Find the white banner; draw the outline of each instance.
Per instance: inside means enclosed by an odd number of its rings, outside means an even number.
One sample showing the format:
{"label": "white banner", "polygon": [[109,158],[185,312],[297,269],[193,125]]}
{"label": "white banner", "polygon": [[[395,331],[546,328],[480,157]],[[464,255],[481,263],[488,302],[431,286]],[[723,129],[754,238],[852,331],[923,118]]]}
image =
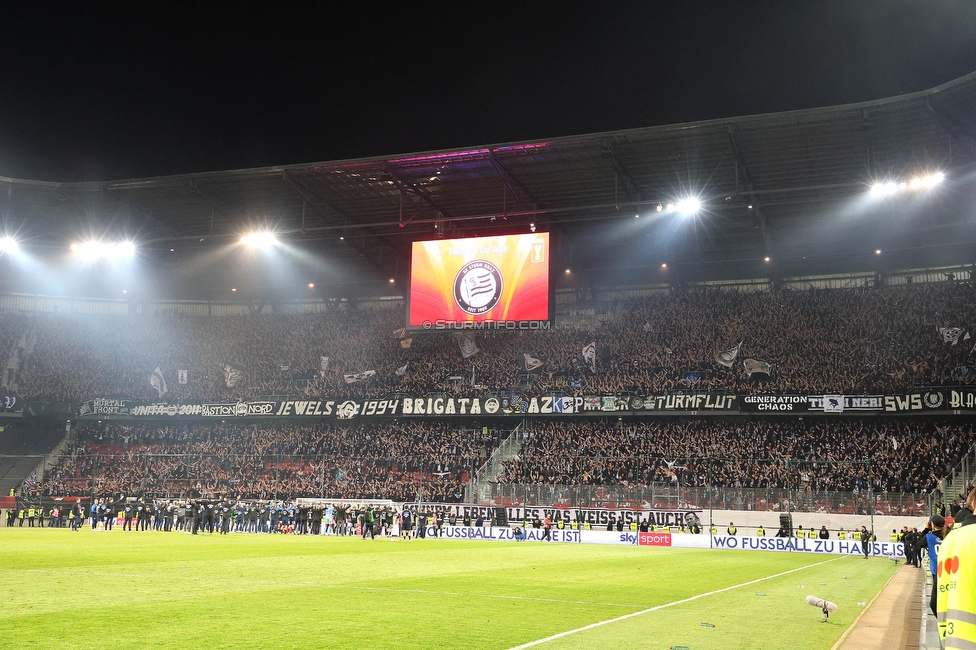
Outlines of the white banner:
{"label": "white banner", "polygon": [[376,370],[367,370],[359,373],[349,374],[344,374],[344,379],[347,384],[355,383],[361,381],[363,381],[376,374]]}
{"label": "white banner", "polygon": [[[859,541],[851,541],[768,537],[665,533],[560,529],[553,526],[550,530],[550,540],[544,540],[545,529],[528,527],[522,529],[525,536],[524,541],[536,542],[571,543],[711,549],[720,550],[743,550],[802,553],[816,555],[840,555],[863,556],[863,547]],[[457,526],[445,526],[440,529],[441,537],[449,539],[515,541],[514,528]],[[870,542],[869,554],[874,556],[901,559],[905,557],[903,544],[890,542]],[[436,536],[437,528],[428,525],[425,532],[428,538]]]}
{"label": "white banner", "polygon": [[[830,539],[824,540],[818,539],[712,535],[711,538],[712,548],[719,549],[788,552],[796,552],[814,554],[847,555],[865,555],[860,541]],[[904,545],[900,542],[869,542],[869,554],[873,556],[904,558]],[[672,545],[680,547],[680,542]]]}

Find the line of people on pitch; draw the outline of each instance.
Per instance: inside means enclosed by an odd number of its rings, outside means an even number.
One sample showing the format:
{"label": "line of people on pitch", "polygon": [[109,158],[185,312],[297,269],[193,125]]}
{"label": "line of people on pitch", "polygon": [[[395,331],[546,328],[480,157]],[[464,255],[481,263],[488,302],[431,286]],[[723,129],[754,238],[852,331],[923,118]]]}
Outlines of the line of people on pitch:
{"label": "line of people on pitch", "polygon": [[[831,538],[831,533],[824,524],[818,531],[812,526],[805,530],[802,525],[798,525],[791,535],[789,528],[785,525],[781,525],[775,536],[779,538],[817,539],[826,540]],[[860,529],[837,529],[837,539],[843,541],[877,541],[876,536],[872,530],[870,531],[863,525]],[[737,535],[738,529],[732,521],[726,529],[726,535],[733,536]],[[761,525],[756,528],[754,536],[761,537],[768,536],[765,527]],[[719,535],[719,529],[713,524],[710,528],[710,534]]]}
{"label": "line of people on pitch", "polygon": [[7,509],[5,517],[7,527],[15,526],[24,527],[25,521],[29,527],[44,527],[55,528],[70,527],[75,528],[79,525],[75,523],[76,518],[80,523],[84,518],[84,512],[80,505],[76,508],[69,505],[57,505],[46,508],[40,506],[36,507],[24,507]]}

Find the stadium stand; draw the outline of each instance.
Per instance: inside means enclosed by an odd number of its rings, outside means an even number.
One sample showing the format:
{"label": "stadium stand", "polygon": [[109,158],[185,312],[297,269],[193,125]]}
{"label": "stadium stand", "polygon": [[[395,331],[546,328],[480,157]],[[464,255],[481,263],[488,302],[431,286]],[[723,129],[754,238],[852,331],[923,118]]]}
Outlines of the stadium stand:
{"label": "stadium stand", "polygon": [[166,498],[200,498],[264,499],[319,497],[410,500],[417,499],[451,502],[461,501],[464,484],[473,470],[482,465],[504,432],[477,428],[459,429],[445,423],[396,422],[385,426],[286,425],[278,427],[236,424],[163,426],[145,425],[83,424],[57,466],[50,470],[42,488],[46,497],[92,494],[129,495]]}
{"label": "stadium stand", "polygon": [[[393,332],[402,326],[402,311],[395,308],[384,312],[348,311],[319,314],[266,314],[237,317],[194,318],[171,314],[123,317],[44,315],[29,320],[37,343],[16,379],[19,395],[76,401],[113,394],[151,400],[156,394],[145,378],[159,364],[168,381],[169,399],[234,399],[279,394],[379,396],[391,392],[477,394],[468,379],[474,371],[475,383],[491,391],[530,386],[534,390],[561,390],[573,393],[663,393],[677,389],[722,389],[734,392],[876,393],[905,391],[917,386],[972,384],[976,371],[970,372],[971,344],[946,341],[938,328],[976,329],[970,318],[976,292],[969,281],[869,289],[756,292],[713,290],[678,291],[620,302],[614,315],[595,329],[556,329],[541,332],[477,334],[480,353],[464,360],[453,338],[446,334],[415,334],[408,349]],[[752,357],[772,364],[771,380],[752,382],[739,361],[729,369],[715,362],[716,353],[741,343],[738,360]],[[581,350],[592,341],[605,353],[595,373],[582,357]],[[527,351],[545,362],[537,371],[526,376],[515,363]],[[343,374],[374,370],[377,375],[357,384],[344,383]],[[229,364],[241,371],[241,380],[230,388],[223,369]],[[187,370],[187,384],[175,381],[179,369]],[[322,356],[330,359],[328,372],[319,374]]]}

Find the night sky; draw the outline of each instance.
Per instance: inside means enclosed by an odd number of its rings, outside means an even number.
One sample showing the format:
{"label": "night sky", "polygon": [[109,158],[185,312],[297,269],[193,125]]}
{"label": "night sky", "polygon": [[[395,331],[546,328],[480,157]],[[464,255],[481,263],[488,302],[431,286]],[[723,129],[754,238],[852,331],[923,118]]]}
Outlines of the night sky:
{"label": "night sky", "polygon": [[[854,102],[922,90],[976,71],[976,3],[971,0],[802,2],[688,1],[673,2],[597,3],[409,3],[404,11],[390,11],[384,3],[368,3],[366,10],[351,15],[347,4],[239,3],[164,8],[164,3],[74,4],[23,3],[5,8],[0,36],[0,176],[49,180],[101,180],[318,161],[467,146]],[[476,6],[490,7],[490,14],[469,12]]]}

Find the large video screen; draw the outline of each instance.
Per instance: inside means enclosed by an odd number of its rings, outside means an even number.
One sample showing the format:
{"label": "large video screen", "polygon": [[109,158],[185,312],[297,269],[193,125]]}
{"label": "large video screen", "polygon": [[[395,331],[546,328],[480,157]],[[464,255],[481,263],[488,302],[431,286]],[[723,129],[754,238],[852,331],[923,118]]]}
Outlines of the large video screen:
{"label": "large video screen", "polygon": [[408,327],[426,329],[451,329],[473,323],[500,324],[549,322],[550,316],[550,292],[549,233],[535,233],[503,236],[413,242],[408,313]]}

